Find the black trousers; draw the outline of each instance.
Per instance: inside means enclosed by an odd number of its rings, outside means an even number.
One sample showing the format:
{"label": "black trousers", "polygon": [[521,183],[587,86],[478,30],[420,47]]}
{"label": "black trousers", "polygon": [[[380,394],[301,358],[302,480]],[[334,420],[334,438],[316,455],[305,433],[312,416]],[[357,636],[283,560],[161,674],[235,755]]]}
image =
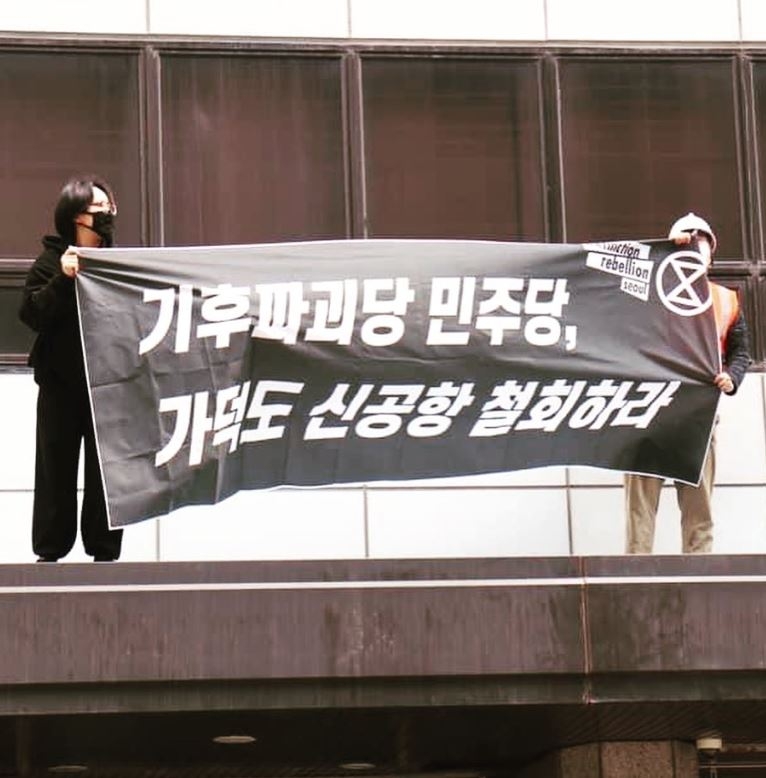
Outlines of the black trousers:
{"label": "black trousers", "polygon": [[73,547],[77,533],[77,476],[81,444],[84,440],[84,491],[81,515],[81,532],[85,553],[94,557],[117,559],[121,551],[122,530],[109,530],[106,507],[91,418],[87,390],[84,385],[45,381],[40,383],[37,406],[36,459],[32,538],[34,552],[39,556],[58,559],[64,557]]}

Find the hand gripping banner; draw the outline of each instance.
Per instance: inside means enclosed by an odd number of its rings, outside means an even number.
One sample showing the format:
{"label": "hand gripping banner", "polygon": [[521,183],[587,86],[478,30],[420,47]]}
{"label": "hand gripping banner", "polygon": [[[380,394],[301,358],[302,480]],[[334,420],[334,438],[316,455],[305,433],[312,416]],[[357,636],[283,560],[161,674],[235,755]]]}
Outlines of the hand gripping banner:
{"label": "hand gripping banner", "polygon": [[549,465],[583,465],[658,475],[697,484],[720,396],[712,381],[720,366],[709,286],[697,254],[664,241],[568,245],[451,241],[372,240],[190,248],[83,250],[77,292],[88,380],[111,526],[116,527],[163,515],[185,505],[215,503],[240,490],[429,478],[516,470]]}

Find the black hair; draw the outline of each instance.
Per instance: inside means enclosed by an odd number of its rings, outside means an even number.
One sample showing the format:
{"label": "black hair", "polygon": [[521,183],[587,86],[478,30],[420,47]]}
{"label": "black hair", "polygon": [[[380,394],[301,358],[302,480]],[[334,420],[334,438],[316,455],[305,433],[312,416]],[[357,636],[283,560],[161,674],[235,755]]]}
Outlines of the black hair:
{"label": "black hair", "polygon": [[70,178],[63,186],[54,213],[54,222],[57,233],[68,245],[74,245],[76,238],[76,226],[74,220],[80,214],[86,211],[93,199],[93,188],[97,187],[103,190],[109,198],[110,202],[115,203],[113,192],[109,184],[99,177],[92,175],[81,175]]}

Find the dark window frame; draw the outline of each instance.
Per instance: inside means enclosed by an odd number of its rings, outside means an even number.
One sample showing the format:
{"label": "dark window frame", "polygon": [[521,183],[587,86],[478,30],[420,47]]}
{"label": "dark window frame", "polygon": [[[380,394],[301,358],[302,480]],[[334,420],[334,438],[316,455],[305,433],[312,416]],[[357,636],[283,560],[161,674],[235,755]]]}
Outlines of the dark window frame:
{"label": "dark window frame", "polygon": [[[732,68],[740,193],[739,208],[743,234],[743,260],[718,262],[713,270],[712,277],[745,290],[744,308],[748,313],[753,334],[756,369],[766,370],[766,339],[762,334],[766,320],[766,220],[762,211],[764,183],[757,167],[759,160],[766,159],[766,148],[759,148],[753,68],[766,64],[766,46],[699,45],[674,51],[655,48],[608,45],[568,46],[417,44],[303,40],[187,38],[137,36],[131,38],[32,34],[18,37],[5,36],[0,51],[33,51],[89,53],[128,53],[138,56],[140,105],[139,142],[141,165],[141,235],[143,244],[162,245],[162,182],[160,145],[160,59],[177,54],[201,56],[331,56],[341,59],[345,172],[346,221],[350,237],[363,237],[365,224],[364,127],[362,118],[361,65],[364,56],[400,58],[429,56],[474,59],[533,59],[540,62],[542,175],[546,193],[546,239],[562,240],[565,208],[561,175],[561,107],[558,89],[558,62],[564,58],[596,58],[602,60],[731,60]],[[0,286],[20,289],[31,258],[0,257]],[[24,363],[26,354],[0,353],[0,365],[11,367]]]}

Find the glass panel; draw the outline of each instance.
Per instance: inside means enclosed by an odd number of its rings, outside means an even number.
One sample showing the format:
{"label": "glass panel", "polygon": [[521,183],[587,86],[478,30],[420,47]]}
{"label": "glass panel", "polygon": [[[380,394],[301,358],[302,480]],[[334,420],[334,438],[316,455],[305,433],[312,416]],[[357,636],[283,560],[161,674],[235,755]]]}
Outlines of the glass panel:
{"label": "glass panel", "polygon": [[[756,223],[764,224],[764,217],[766,213],[766,178],[766,61],[754,61],[752,67],[753,75],[754,97],[755,104],[754,108],[756,131],[758,172],[761,194],[761,218]],[[766,235],[762,236],[766,241]],[[766,257],[761,257],[763,261]],[[762,309],[766,312],[766,308]]]}
{"label": "glass panel", "polygon": [[339,58],[172,55],[162,59],[162,140],[166,245],[245,243],[316,238],[341,238],[346,236],[341,71]]}
{"label": "glass panel", "polygon": [[53,211],[62,185],[67,178],[81,172],[97,173],[112,183],[120,205],[117,239],[124,245],[140,244],[140,122],[137,55],[105,53],[18,51],[1,51],[0,56],[0,103],[3,107],[0,123],[0,257],[34,257],[40,251],[40,235],[53,230]]}
{"label": "glass panel", "polygon": [[4,279],[0,281],[0,334],[0,354],[27,354],[33,343],[35,333],[21,322],[18,318],[18,312],[21,301],[23,279],[19,279],[12,283]]}
{"label": "glass panel", "polygon": [[560,63],[563,159],[567,236],[570,241],[608,238],[665,236],[672,221],[690,210],[707,217],[718,234],[718,257],[741,258],[743,254],[733,61],[728,59],[670,60],[563,59]]}
{"label": "glass panel", "polygon": [[364,142],[369,236],[382,237],[476,238],[541,241],[545,239],[544,198],[538,63],[534,61],[461,59],[372,58],[363,60]]}

